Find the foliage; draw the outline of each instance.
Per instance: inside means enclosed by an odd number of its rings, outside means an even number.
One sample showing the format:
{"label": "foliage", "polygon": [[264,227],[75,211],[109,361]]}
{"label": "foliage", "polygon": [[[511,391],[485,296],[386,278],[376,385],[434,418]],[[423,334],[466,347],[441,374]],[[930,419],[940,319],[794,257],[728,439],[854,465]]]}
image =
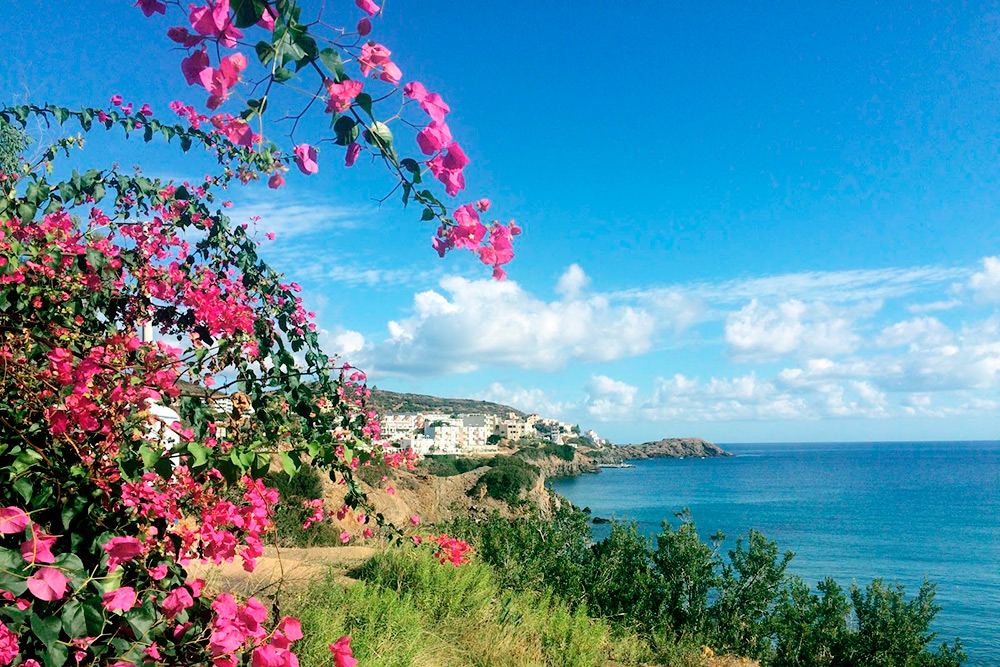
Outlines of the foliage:
{"label": "foliage", "polygon": [[335,579],[287,596],[284,606],[301,619],[307,636],[299,650],[303,667],[328,665],[326,644],[342,634],[351,634],[356,657],[366,666],[461,664],[519,667],[524,665],[576,667],[605,665],[610,657],[625,665],[641,665],[652,656],[634,634],[617,632],[606,622],[589,617],[584,609],[573,609],[552,595],[506,590],[495,581],[497,570],[479,562],[461,568],[439,567],[433,559],[420,552],[392,549],[369,560],[355,575],[361,582],[346,588]]}
{"label": "foliage", "polygon": [[550,456],[569,462],[574,461],[576,450],[567,444],[559,445],[552,443],[536,442],[534,446],[523,446],[517,451],[517,456],[528,459],[538,459]]}
{"label": "foliage", "polygon": [[28,144],[29,136],[21,129],[4,120],[0,120],[0,178],[5,178],[7,174],[13,174],[19,171],[23,154]]}
{"label": "foliage", "polygon": [[636,524],[613,521],[609,538],[593,545],[586,515],[567,504],[552,508],[552,521],[537,514],[508,521],[496,514],[481,522],[461,520],[448,528],[472,542],[481,560],[494,566],[497,580],[504,589],[548,591],[572,604],[585,606],[591,615],[637,631],[662,664],[703,665],[700,647],[706,645],[724,653],[756,657],[769,667],[858,667],[900,665],[955,667],[965,659],[959,642],[929,650],[935,635],[927,630],[938,609],[933,602],[934,586],[925,583],[915,598],[906,599],[902,586],[885,586],[877,579],[864,590],[853,588],[850,597],[829,577],[818,584],[816,594],[800,579],[785,573],[793,554],[780,552],[776,544],[754,530],[724,555],[719,552],[725,536],[717,534],[704,543],[688,510],[677,513],[675,524],[665,520],[654,541],[641,534]]}
{"label": "foliage", "polygon": [[[183,102],[173,102],[168,117],[115,95],[106,107],[26,104],[0,108],[5,173],[0,181],[0,392],[0,582],[6,602],[0,607],[0,664],[31,659],[52,667],[74,664],[137,665],[153,656],[164,664],[292,667],[299,624],[258,600],[211,594],[187,574],[188,563],[240,560],[249,571],[274,535],[278,491],[262,481],[275,459],[291,477],[306,459],[345,488],[345,508],[365,515],[364,535],[401,536],[370,508],[353,471],[372,463],[402,464],[407,458],[382,452],[363,374],[323,351],[299,288],[263,262],[248,224],[233,223],[225,214],[229,187],[263,178],[276,190],[293,164],[306,176],[319,171],[319,151],[304,141],[286,147],[267,139],[265,121],[293,111],[278,99],[316,85],[297,118],[314,109],[334,128],[326,141],[344,147],[347,167],[365,153],[388,170],[404,205],[414,201],[437,227],[435,248],[442,256],[456,247],[473,251],[502,280],[518,226],[479,220],[491,203],[484,199],[450,210],[422,180],[429,172],[451,197],[464,189],[467,158],[443,121],[450,110],[442,98],[412,80],[396,95],[402,76],[385,46],[363,39],[372,29],[367,15],[352,30],[304,16],[293,0],[208,0],[191,8],[167,35],[187,53],[178,66],[187,83],[205,89],[210,116]],[[109,132],[207,155],[218,163],[214,174],[193,183],[168,182],[114,166],[73,168],[61,158],[84,146],[82,132]],[[59,135],[31,161],[7,170],[24,149],[22,130],[37,121]],[[423,158],[401,158],[402,144],[392,130],[424,125],[415,138]],[[167,12],[161,0],[140,0],[134,4],[149,18]],[[246,407],[223,407],[225,394],[237,389]],[[140,340],[135,333],[149,322],[162,340]],[[464,561],[461,545],[447,541],[448,560]],[[322,498],[312,498],[310,523],[323,515]],[[350,646],[338,641],[337,662],[349,663]],[[370,16],[380,9],[369,1],[356,4]],[[237,49],[256,42],[254,61]],[[158,417],[170,405],[181,418]],[[217,109],[239,98],[241,108]]]}
{"label": "foliage", "polygon": [[496,512],[478,524],[470,518],[459,518],[449,527],[449,531],[475,543],[475,549],[480,559],[494,567],[497,580],[503,588],[516,590],[556,591],[563,598],[576,605],[584,600],[584,581],[588,576],[592,559],[590,547],[591,535],[586,517],[564,503],[551,508],[551,518],[543,518],[538,512],[509,521]]}
{"label": "foliage", "polygon": [[440,477],[456,476],[487,465],[487,460],[481,458],[453,455],[427,456],[419,462],[418,466],[426,470],[431,474]]}
{"label": "foliage", "polygon": [[469,491],[469,495],[476,496],[482,493],[491,498],[513,505],[521,504],[525,492],[532,488],[539,479],[539,469],[519,458],[504,456],[496,456],[488,460],[489,470],[481,476],[474,487]]}
{"label": "foliage", "polygon": [[[279,499],[274,509],[275,536],[279,545],[285,547],[329,546],[341,543],[338,532],[329,522],[319,522],[308,529],[302,528],[313,514],[313,509],[304,503],[323,496],[323,482],[318,470],[314,466],[306,464],[300,467],[295,475],[289,476],[283,472],[269,472],[264,478],[266,483],[277,490]],[[366,466],[364,470],[372,469]]]}

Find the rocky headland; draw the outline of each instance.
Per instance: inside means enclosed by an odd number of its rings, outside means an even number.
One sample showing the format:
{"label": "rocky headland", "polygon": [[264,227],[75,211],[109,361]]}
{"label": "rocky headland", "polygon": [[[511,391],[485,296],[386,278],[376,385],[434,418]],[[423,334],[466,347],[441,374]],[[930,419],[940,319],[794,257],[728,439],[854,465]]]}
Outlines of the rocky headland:
{"label": "rocky headland", "polygon": [[587,452],[586,456],[596,463],[615,463],[620,461],[641,460],[656,458],[703,458],[733,455],[713,443],[694,437],[687,438],[664,438],[658,441],[609,447]]}

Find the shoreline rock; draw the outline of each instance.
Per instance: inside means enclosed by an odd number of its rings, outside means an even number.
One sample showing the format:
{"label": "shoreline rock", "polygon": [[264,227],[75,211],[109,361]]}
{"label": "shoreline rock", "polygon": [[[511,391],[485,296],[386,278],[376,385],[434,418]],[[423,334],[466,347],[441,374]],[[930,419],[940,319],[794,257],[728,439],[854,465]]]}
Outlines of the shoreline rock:
{"label": "shoreline rock", "polygon": [[643,460],[655,458],[703,458],[726,456],[734,456],[731,452],[727,452],[713,443],[704,440],[700,438],[664,438],[659,441],[610,447],[606,449],[588,452],[587,456],[596,463],[609,463],[632,460]]}

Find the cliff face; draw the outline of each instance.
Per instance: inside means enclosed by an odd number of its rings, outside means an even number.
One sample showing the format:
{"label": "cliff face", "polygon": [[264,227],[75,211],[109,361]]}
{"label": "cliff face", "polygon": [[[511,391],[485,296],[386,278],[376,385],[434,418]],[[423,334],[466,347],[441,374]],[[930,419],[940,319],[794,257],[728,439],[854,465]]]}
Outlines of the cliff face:
{"label": "cliff face", "polygon": [[699,438],[665,438],[658,441],[645,443],[637,445],[624,445],[591,452],[587,455],[596,463],[609,463],[624,460],[638,460],[654,458],[674,458],[732,456],[731,452],[727,452],[716,445]]}

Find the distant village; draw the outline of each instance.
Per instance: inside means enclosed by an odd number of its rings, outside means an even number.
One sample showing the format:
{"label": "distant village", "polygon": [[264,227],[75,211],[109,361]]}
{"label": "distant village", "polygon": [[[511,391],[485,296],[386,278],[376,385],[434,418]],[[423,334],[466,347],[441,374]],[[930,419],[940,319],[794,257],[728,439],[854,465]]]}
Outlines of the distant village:
{"label": "distant village", "polygon": [[437,412],[391,413],[382,415],[380,419],[382,440],[386,445],[405,450],[411,448],[418,454],[424,456],[444,455],[477,456],[499,453],[501,445],[510,445],[525,439],[534,439],[548,443],[578,447],[581,443],[600,448],[609,443],[591,429],[581,434],[577,425],[531,414],[524,416],[512,411],[505,416],[493,414],[448,414]]}

